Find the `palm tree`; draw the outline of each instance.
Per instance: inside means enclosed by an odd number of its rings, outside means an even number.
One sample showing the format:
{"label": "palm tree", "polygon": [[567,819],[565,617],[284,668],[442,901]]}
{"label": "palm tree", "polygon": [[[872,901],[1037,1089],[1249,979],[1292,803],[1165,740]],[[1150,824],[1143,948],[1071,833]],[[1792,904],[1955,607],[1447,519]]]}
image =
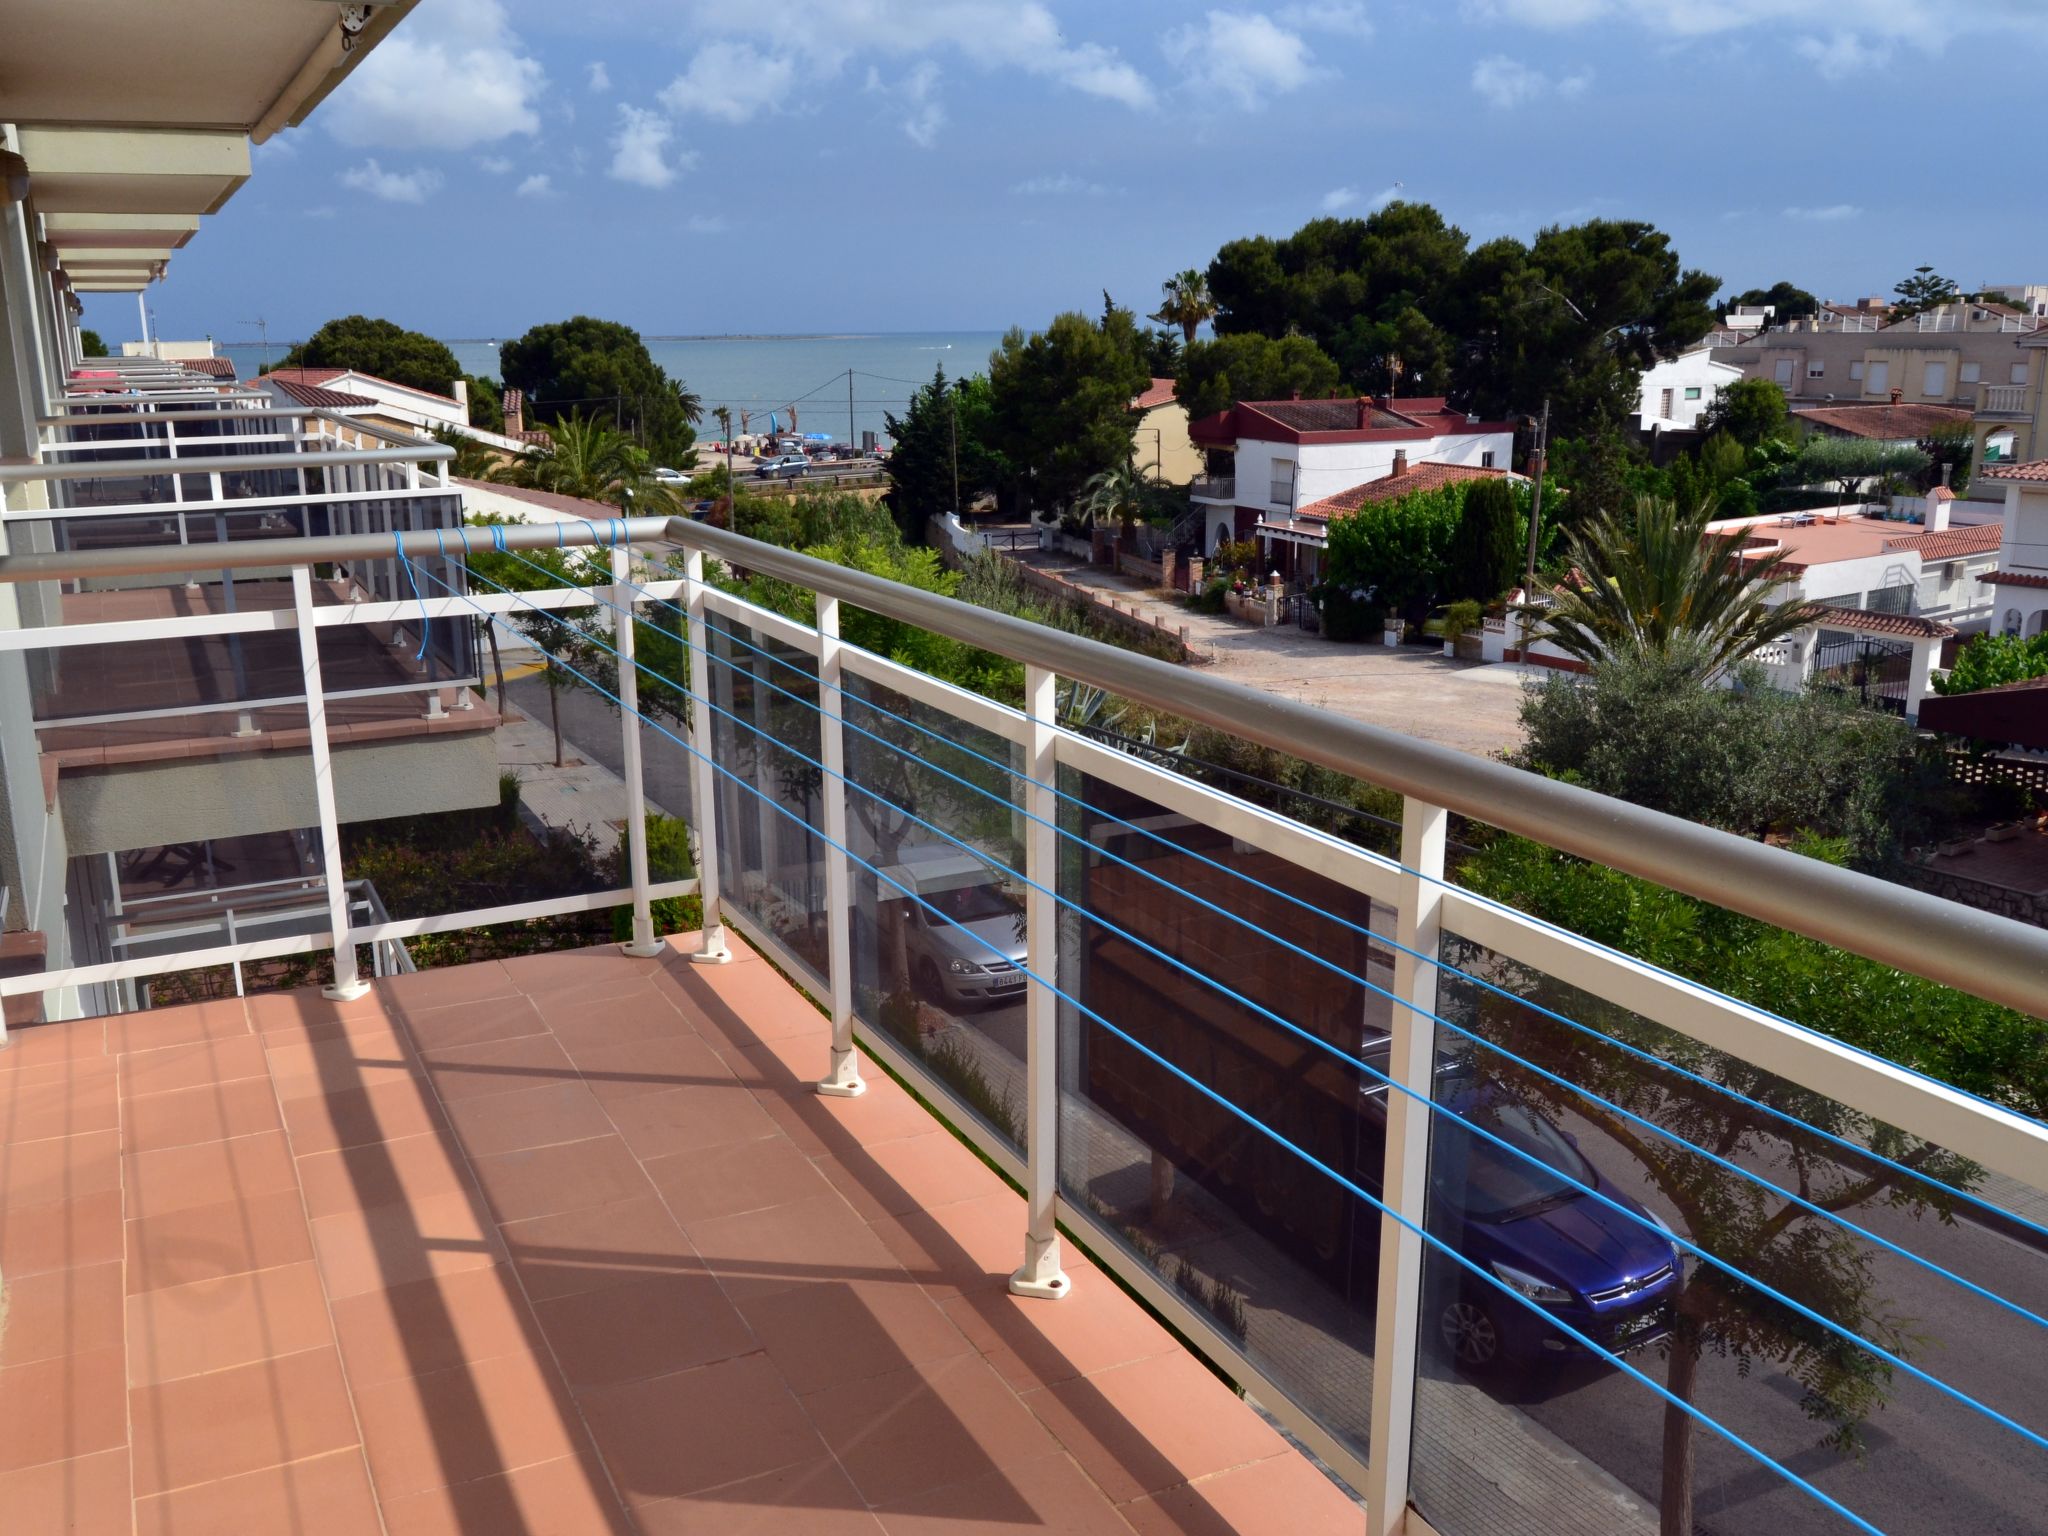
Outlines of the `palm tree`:
{"label": "palm tree", "polygon": [[500,453],[475,438],[451,428],[439,428],[432,433],[435,440],[455,450],[455,457],[449,466],[449,472],[459,478],[478,480],[491,478],[502,457]]}
{"label": "palm tree", "polygon": [[1208,289],[1205,275],[1197,269],[1188,269],[1162,283],[1164,297],[1161,309],[1149,317],[1156,322],[1180,326],[1186,343],[1193,343],[1200,324],[1214,316],[1218,307]]}
{"label": "palm tree", "polygon": [[1095,474],[1084,484],[1078,510],[1084,522],[1095,524],[1113,517],[1118,519],[1122,535],[1127,539],[1132,532],[1135,519],[1151,507],[1162,503],[1161,488],[1146,479],[1142,470],[1133,462],[1127,461]]}
{"label": "palm tree", "polygon": [[1567,554],[1575,572],[1548,604],[1523,603],[1533,620],[1533,636],[1592,666],[1616,656],[1661,661],[1694,678],[1705,679],[1812,622],[1807,605],[1795,602],[1773,603],[1769,600],[1787,581],[1784,550],[1744,561],[1742,533],[1708,534],[1712,504],[1684,514],[1668,499],[1640,498],[1631,523],[1602,512],[1566,534]]}

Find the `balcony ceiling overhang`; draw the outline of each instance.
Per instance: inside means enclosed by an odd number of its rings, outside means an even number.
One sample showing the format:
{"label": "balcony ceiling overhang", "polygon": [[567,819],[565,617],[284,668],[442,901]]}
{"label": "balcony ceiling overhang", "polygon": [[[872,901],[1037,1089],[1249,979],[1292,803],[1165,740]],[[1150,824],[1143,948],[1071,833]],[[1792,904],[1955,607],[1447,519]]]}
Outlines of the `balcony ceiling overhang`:
{"label": "balcony ceiling overhang", "polygon": [[78,293],[123,293],[138,292],[147,287],[150,280],[147,276],[126,278],[82,278],[73,282],[72,291]]}
{"label": "balcony ceiling overhang", "polygon": [[[0,47],[0,118],[26,126],[77,125],[216,129],[251,136],[258,142],[303,120],[416,4],[417,0],[345,6],[333,0],[208,0],[180,5],[151,0],[8,0],[4,47]],[[352,47],[345,48],[344,13],[360,16]]]}
{"label": "balcony ceiling overhang", "polygon": [[200,219],[197,214],[145,214],[53,213],[44,215],[44,238],[65,257],[110,249],[133,250],[162,256],[183,247],[199,229]]}
{"label": "balcony ceiling overhang", "polygon": [[31,193],[37,211],[46,214],[169,215],[194,216],[216,212],[250,175],[250,144],[242,132],[26,127],[20,129],[21,152],[29,166]]}
{"label": "balcony ceiling overhang", "polygon": [[62,269],[75,273],[96,268],[152,266],[167,261],[173,253],[173,248],[166,246],[152,247],[73,247],[60,252]]}

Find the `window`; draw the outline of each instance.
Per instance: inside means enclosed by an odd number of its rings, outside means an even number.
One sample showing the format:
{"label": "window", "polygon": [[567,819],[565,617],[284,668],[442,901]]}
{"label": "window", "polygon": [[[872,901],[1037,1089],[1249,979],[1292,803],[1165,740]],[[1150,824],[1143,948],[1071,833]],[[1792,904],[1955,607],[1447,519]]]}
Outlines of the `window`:
{"label": "window", "polygon": [[1670,388],[1666,388],[1661,391],[1660,417],[1669,421],[1674,415],[1674,391]]}
{"label": "window", "polygon": [[1960,363],[1958,374],[1958,380],[1960,384],[1975,384],[1980,381],[1981,373],[1981,368],[1979,364],[1971,362]]}
{"label": "window", "polygon": [[1923,396],[1930,398],[1945,398],[1948,393],[1948,371],[1946,363],[1932,362],[1925,365],[1922,392]]}
{"label": "window", "polygon": [[1496,468],[1496,454],[1494,450],[1483,450],[1481,454],[1481,467],[1488,469]]}
{"label": "window", "polygon": [[1293,504],[1296,469],[1296,463],[1291,460],[1276,460],[1272,462],[1269,492],[1269,501],[1274,505],[1291,508]]}
{"label": "window", "polygon": [[1790,386],[1793,380],[1793,360],[1788,358],[1780,358],[1775,363],[1774,374],[1775,380],[1781,387]]}
{"label": "window", "polygon": [[1808,379],[1819,379],[1825,377],[1825,361],[1812,361],[1808,363],[1807,374]]}
{"label": "window", "polygon": [[2012,364],[2010,374],[2010,383],[2017,385],[2026,385],[2029,381],[2029,364],[2023,361]]}
{"label": "window", "polygon": [[1702,388],[1698,386],[1689,386],[1684,389],[1684,399],[1688,401],[1696,401],[1702,399]]}
{"label": "window", "polygon": [[1849,377],[1852,382],[1862,381],[1864,377],[1865,365],[1861,360],[1852,362],[1849,366]]}
{"label": "window", "polygon": [[1881,394],[1886,393],[1888,389],[1888,362],[1880,361],[1870,363],[1866,371],[1865,388],[1866,393]]}

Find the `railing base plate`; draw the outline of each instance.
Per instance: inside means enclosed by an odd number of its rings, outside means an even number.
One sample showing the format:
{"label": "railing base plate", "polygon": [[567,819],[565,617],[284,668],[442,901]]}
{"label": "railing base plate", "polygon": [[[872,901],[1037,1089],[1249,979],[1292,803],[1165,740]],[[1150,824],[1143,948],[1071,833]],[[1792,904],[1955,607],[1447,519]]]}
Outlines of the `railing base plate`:
{"label": "railing base plate", "polygon": [[347,985],[327,985],[322,988],[322,998],[334,1001],[351,1001],[361,998],[371,990],[370,983],[359,979]]}

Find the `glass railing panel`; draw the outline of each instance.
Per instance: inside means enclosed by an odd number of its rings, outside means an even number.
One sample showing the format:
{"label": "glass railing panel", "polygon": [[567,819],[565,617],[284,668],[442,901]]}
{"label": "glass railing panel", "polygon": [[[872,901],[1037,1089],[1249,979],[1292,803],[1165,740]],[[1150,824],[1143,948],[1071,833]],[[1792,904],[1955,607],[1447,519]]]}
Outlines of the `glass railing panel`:
{"label": "glass railing panel", "polygon": [[1341,1175],[1376,1187],[1384,1163],[1385,1105],[1362,1062],[1385,1064],[1392,957],[1374,935],[1391,932],[1392,914],[1355,889],[1301,868],[1226,829],[1069,768],[1061,770],[1061,823],[1060,1187],[1067,1200],[1087,1211],[1335,1439],[1362,1458],[1368,1445],[1379,1232],[1373,1209],[1177,1074],[1184,1073]]}
{"label": "glass railing panel", "polygon": [[[2048,1500],[2048,1450],[1955,1396],[1957,1392],[2037,1433],[2048,1425],[2048,1190],[2019,1182],[1469,941],[1447,939],[1442,987],[1428,1228],[1445,1246],[1426,1259],[1412,1500],[1442,1536],[1491,1536],[1534,1529],[1597,1529],[1833,1533],[1858,1529],[1830,1500],[1891,1535],[2027,1528]],[[1674,1404],[1631,1370],[1745,1441],[1781,1472]],[[1477,1267],[1534,1297],[1529,1307],[1479,1277]],[[1625,1368],[1591,1351],[1566,1328],[1623,1357]]]}
{"label": "glass railing panel", "polygon": [[1019,1154],[1025,1150],[1026,885],[1019,749],[1004,737],[864,676],[847,673],[843,698],[849,844],[851,853],[853,999],[857,1019],[921,1063],[972,1118]]}

